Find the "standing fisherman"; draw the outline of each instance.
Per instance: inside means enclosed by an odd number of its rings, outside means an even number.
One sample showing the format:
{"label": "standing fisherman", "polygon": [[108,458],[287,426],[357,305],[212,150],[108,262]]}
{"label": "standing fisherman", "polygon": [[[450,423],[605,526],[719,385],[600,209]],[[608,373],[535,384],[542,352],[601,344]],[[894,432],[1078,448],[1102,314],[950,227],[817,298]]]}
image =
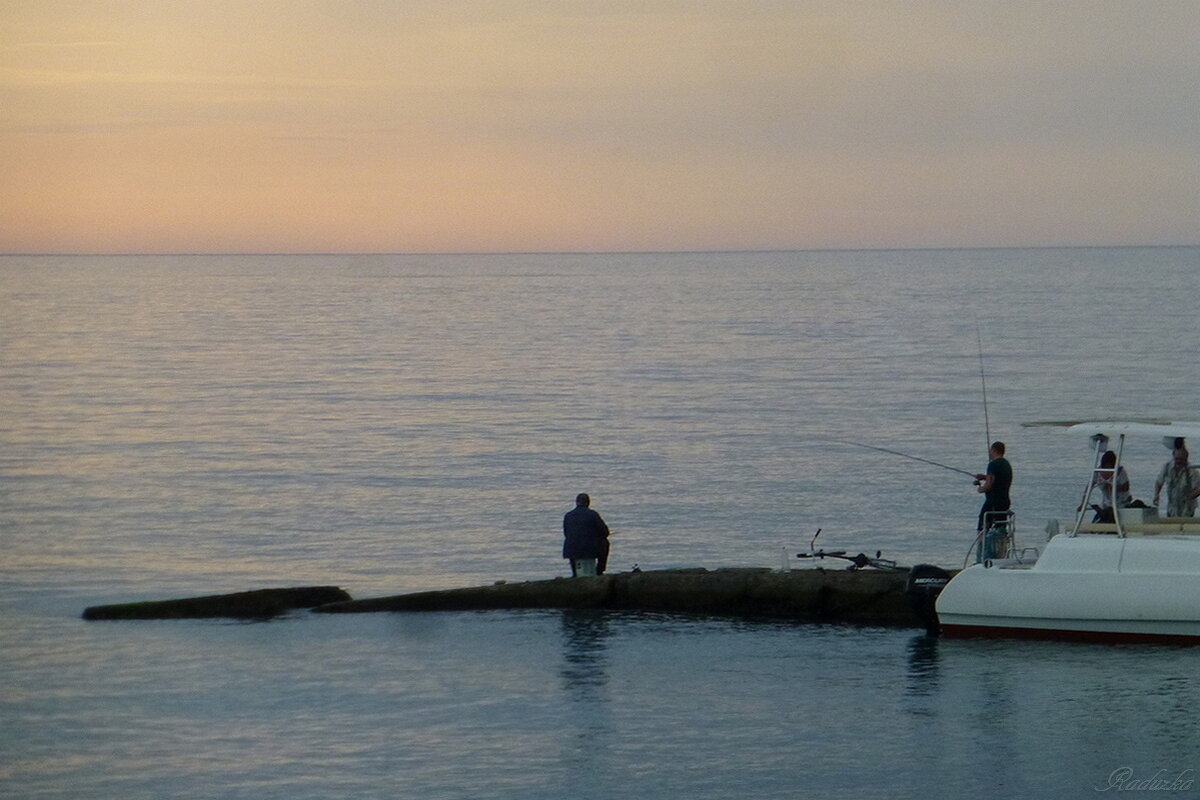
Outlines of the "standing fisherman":
{"label": "standing fisherman", "polygon": [[987,530],[997,521],[1007,519],[1011,507],[1010,490],[1013,477],[1013,470],[1005,455],[1006,448],[1003,442],[994,441],[989,448],[989,461],[985,474],[975,474],[975,478],[979,483],[977,491],[985,495],[985,501],[980,511],[977,530],[981,532]]}

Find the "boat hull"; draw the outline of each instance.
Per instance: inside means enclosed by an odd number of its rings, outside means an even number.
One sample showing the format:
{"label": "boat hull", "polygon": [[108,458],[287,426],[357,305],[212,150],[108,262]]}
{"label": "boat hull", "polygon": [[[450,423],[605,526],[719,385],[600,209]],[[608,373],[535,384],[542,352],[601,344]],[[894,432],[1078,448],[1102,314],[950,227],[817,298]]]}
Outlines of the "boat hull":
{"label": "boat hull", "polygon": [[1090,621],[1081,625],[1077,620],[1039,621],[1038,625],[1017,625],[1010,619],[976,620],[976,624],[941,624],[942,635],[948,638],[1013,638],[1043,640],[1108,643],[1200,645],[1200,635],[1189,629],[1132,630],[1133,626],[1123,621]]}
{"label": "boat hull", "polygon": [[1053,538],[1035,566],[1019,568],[982,564],[963,569],[943,590],[936,603],[941,632],[948,637],[1011,637],[1083,641],[1200,643],[1200,539],[1193,536],[1122,537],[1101,535],[1060,536]]}

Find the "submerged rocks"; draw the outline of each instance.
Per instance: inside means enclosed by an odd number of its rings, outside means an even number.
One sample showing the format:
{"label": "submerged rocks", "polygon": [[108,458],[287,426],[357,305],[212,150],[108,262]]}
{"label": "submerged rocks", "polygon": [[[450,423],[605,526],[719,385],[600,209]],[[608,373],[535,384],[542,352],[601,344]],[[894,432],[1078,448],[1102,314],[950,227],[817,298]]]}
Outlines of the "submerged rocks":
{"label": "submerged rocks", "polygon": [[326,604],[351,600],[351,595],[336,586],[317,586],[258,590],[227,594],[159,601],[144,602],[88,607],[82,614],[84,620],[178,619],[183,618],[267,618],[298,609],[305,609]]}

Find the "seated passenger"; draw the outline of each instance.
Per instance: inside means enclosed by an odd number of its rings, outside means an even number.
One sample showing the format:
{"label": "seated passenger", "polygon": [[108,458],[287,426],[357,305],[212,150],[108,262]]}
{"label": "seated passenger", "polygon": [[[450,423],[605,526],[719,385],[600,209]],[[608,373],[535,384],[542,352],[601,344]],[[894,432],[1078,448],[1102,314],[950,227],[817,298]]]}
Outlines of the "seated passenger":
{"label": "seated passenger", "polygon": [[[1114,451],[1109,450],[1104,453],[1093,477],[1092,487],[1100,490],[1099,502],[1091,506],[1097,511],[1093,522],[1115,522],[1113,482],[1117,458]],[[1124,508],[1132,502],[1130,478],[1122,465],[1115,472],[1116,491],[1115,496],[1116,508]]]}

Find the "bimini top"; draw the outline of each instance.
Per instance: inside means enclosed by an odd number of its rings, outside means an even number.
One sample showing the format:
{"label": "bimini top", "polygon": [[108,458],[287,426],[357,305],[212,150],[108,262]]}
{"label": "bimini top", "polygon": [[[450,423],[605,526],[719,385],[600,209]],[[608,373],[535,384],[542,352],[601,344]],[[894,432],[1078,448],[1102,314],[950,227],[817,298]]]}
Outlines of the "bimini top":
{"label": "bimini top", "polygon": [[1133,436],[1200,438],[1200,422],[1175,422],[1157,419],[1107,419],[1087,421],[1052,421],[1024,423],[1023,427],[1058,427],[1065,428],[1067,433],[1089,436],[1100,435],[1112,437],[1120,435]]}

